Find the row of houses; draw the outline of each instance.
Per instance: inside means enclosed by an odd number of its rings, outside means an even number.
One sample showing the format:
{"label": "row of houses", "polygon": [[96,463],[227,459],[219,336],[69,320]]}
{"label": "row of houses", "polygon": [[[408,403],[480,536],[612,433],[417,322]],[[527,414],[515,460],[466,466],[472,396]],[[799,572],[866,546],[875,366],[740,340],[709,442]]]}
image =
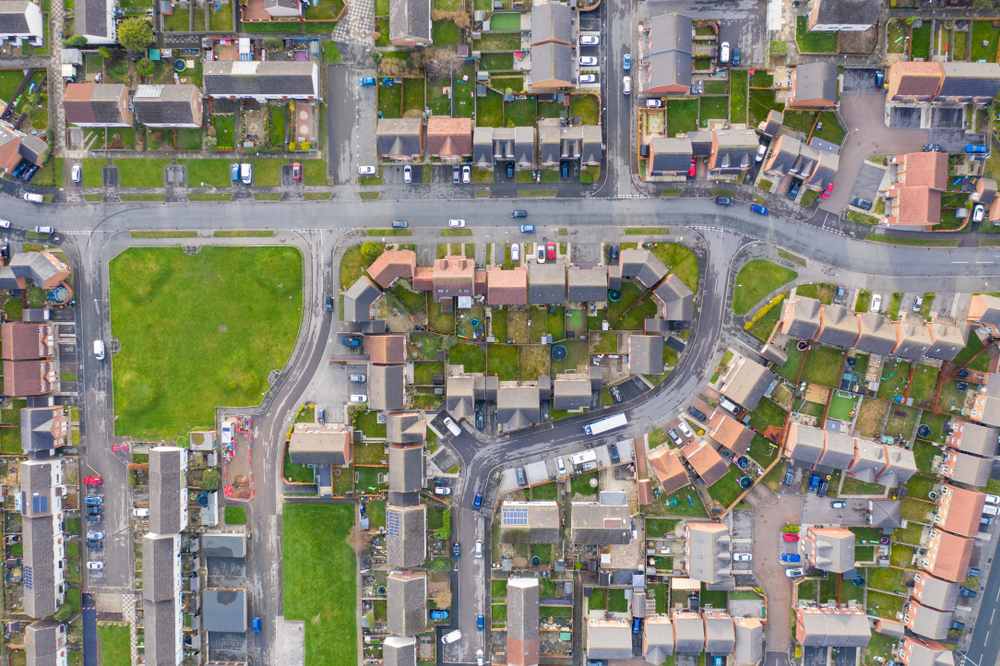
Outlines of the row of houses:
{"label": "row of houses", "polygon": [[1000,92],[1000,64],[993,62],[931,62],[899,61],[888,67],[886,79],[888,102],[911,104],[929,103],[935,105],[988,105]]}
{"label": "row of houses", "polygon": [[821,473],[829,474],[836,470],[842,470],[852,477],[865,482],[876,483],[891,487],[903,484],[918,471],[912,451],[898,446],[889,445],[841,433],[803,425],[793,421],[788,427],[785,439],[784,453],[793,465]]}

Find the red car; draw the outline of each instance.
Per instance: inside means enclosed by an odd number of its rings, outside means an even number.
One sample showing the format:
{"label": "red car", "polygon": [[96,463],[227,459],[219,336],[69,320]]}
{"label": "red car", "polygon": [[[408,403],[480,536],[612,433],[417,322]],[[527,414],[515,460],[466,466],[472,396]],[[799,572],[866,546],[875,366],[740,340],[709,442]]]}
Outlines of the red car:
{"label": "red car", "polygon": [[127,444],[117,444],[112,446],[113,452],[128,452],[129,449]]}
{"label": "red car", "polygon": [[547,245],[547,260],[554,260],[556,256],[556,247],[554,242],[548,242]]}
{"label": "red car", "polygon": [[297,162],[292,164],[292,173],[291,173],[293,180],[300,181],[302,177],[302,169],[300,163]]}
{"label": "red car", "polygon": [[694,177],[696,174],[696,158],[692,157],[691,161],[691,165],[687,175],[690,177]]}
{"label": "red car", "polygon": [[102,484],[102,479],[98,476],[90,476],[88,477],[84,477],[83,481],[85,485],[91,485],[98,486]]}
{"label": "red car", "polygon": [[783,534],[783,540],[786,542],[798,542],[799,536],[795,534],[791,534],[785,533],[787,534]]}
{"label": "red car", "polygon": [[829,198],[834,188],[834,183],[831,182],[826,188],[822,194],[823,199],[824,198]]}

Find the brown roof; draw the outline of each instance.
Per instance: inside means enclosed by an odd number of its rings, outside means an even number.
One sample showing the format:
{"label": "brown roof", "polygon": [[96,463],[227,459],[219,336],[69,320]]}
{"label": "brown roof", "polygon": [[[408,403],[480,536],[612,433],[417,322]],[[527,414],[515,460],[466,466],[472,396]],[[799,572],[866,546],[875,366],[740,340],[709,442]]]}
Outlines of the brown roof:
{"label": "brown roof", "polygon": [[728,472],[729,466],[716,449],[705,441],[705,440],[692,442],[683,448],[680,452],[701,478],[706,485],[711,485],[721,478]]}
{"label": "brown roof", "polygon": [[933,529],[929,550],[937,549],[937,556],[929,570],[937,577],[954,582],[963,582],[967,577],[967,570],[970,563],[974,545],[974,539],[967,538],[953,535],[940,529]]}
{"label": "brown roof", "polygon": [[487,278],[487,301],[489,305],[527,305],[527,268],[519,267],[509,270],[505,270],[498,267],[489,267]]}
{"label": "brown roof", "polygon": [[980,525],[979,521],[985,502],[986,495],[982,492],[969,490],[949,484],[945,484],[938,501],[939,505],[939,515],[944,514],[943,519],[939,524],[942,528],[960,536],[975,537],[978,532]]}
{"label": "brown roof", "polygon": [[912,187],[924,186],[939,190],[945,190],[947,186],[948,170],[948,156],[945,152],[928,152],[912,153],[902,156],[905,167],[905,187]]}
{"label": "brown roof", "polygon": [[734,419],[728,416],[719,410],[714,410],[708,422],[711,438],[737,455],[743,455],[753,439],[754,433]]}
{"label": "brown roof", "polygon": [[18,360],[37,359],[41,357],[42,344],[39,338],[46,334],[42,329],[50,330],[50,326],[31,323],[4,323],[1,327],[0,337],[2,341],[2,358],[8,360]]}
{"label": "brown roof", "polygon": [[475,266],[474,261],[464,256],[456,256],[450,255],[440,259],[436,259],[433,271],[433,275],[434,279],[463,279],[472,280]]}
{"label": "brown roof", "polygon": [[649,465],[659,481],[664,493],[670,494],[690,483],[683,465],[676,451],[672,450],[667,445],[662,445],[649,453],[647,457]]}
{"label": "brown roof", "polygon": [[889,68],[888,78],[889,96],[935,96],[943,77],[943,70],[940,64],[935,62],[898,62]]}
{"label": "brown roof", "polygon": [[644,506],[651,505],[653,501],[653,497],[651,483],[650,479],[640,479],[637,484],[638,503]]}
{"label": "brown roof", "polygon": [[3,375],[4,393],[9,396],[23,397],[40,395],[51,391],[51,386],[44,380],[43,375],[51,365],[50,361],[38,360],[31,360],[19,361],[3,360]]}
{"label": "brown roof", "polygon": [[890,219],[890,224],[926,226],[939,223],[941,207],[941,191],[922,186],[908,187],[890,189],[890,193],[898,197],[898,212],[896,216]]}
{"label": "brown roof", "polygon": [[417,267],[414,272],[412,284],[414,291],[431,291],[433,288],[433,277],[434,269],[431,267]]}
{"label": "brown roof", "polygon": [[384,288],[388,288],[397,278],[412,278],[415,269],[416,255],[412,250],[389,250],[382,253],[368,269],[369,275]]}
{"label": "brown roof", "polygon": [[406,337],[402,335],[383,335],[375,336],[369,335],[364,338],[366,350],[370,357],[371,363],[381,365],[400,364],[406,361]]}
{"label": "brown roof", "polygon": [[472,155],[472,144],[473,122],[471,118],[458,118],[430,117],[427,122],[427,138],[429,154],[433,156],[451,156],[456,157]]}

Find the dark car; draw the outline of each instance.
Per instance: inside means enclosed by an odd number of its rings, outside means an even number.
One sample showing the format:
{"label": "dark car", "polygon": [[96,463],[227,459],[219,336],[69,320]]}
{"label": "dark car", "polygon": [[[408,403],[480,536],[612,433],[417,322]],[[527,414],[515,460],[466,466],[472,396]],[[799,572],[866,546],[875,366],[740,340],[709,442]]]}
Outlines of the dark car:
{"label": "dark car", "polygon": [[952,621],[950,627],[951,630],[960,631],[964,631],[965,627],[964,623],[956,621]]}
{"label": "dark car", "polygon": [[824,480],[820,484],[817,494],[820,497],[824,497],[828,489],[829,485],[828,481]]}
{"label": "dark car", "polygon": [[882,69],[876,70],[875,75],[875,86],[882,86],[884,81],[884,73]]}
{"label": "dark car", "polygon": [[460,557],[461,553],[461,548],[460,543],[456,542],[453,546],[453,557],[458,558]]}
{"label": "dark car", "polygon": [[965,587],[960,586],[959,591],[960,595],[967,597],[973,598],[977,597],[977,591],[969,589]]}
{"label": "dark car", "polygon": [[923,146],[923,152],[940,152],[943,148],[937,144],[927,144]]}
{"label": "dark car", "polygon": [[751,211],[763,216],[768,216],[768,209],[765,207],[758,204],[752,204],[751,207]]}
{"label": "dark car", "polygon": [[700,421],[704,421],[706,419],[706,415],[695,407],[692,406],[687,408],[687,412],[694,417]]}
{"label": "dark car", "polygon": [[619,247],[616,245],[612,245],[609,250],[609,262],[614,263],[618,261],[619,255]]}
{"label": "dark car", "polygon": [[87,539],[86,544],[88,548],[95,549],[99,549],[103,548],[103,541],[94,539]]}
{"label": "dark car", "polygon": [[86,519],[88,522],[99,523],[103,520],[100,514],[93,514],[89,513],[86,515]]}
{"label": "dark car", "polygon": [[478,510],[481,508],[483,496],[482,493],[476,493],[474,500],[473,507],[474,510]]}
{"label": "dark car", "polygon": [[620,462],[620,458],[618,450],[616,444],[612,444],[608,446],[611,460],[613,464],[617,464]]}
{"label": "dark car", "polygon": [[37,166],[33,166],[28,170],[26,171],[22,177],[25,183],[29,183],[33,178],[40,168]]}
{"label": "dark car", "polygon": [[511,218],[526,218],[528,213],[524,210],[511,210]]}
{"label": "dark car", "polygon": [[632,634],[640,634],[642,627],[642,619],[639,617],[634,617],[632,623]]}
{"label": "dark car", "polygon": [[508,179],[514,178],[514,162],[506,162],[506,174]]}
{"label": "dark car", "polygon": [[442,477],[434,477],[432,480],[434,485],[441,486],[445,486],[449,485],[449,479]]}
{"label": "dark car", "polygon": [[325,299],[325,309],[328,313],[333,311],[333,300],[332,296],[327,295]]}
{"label": "dark car", "polygon": [[791,485],[794,479],[795,471],[793,467],[789,467],[786,471],[784,478],[784,485]]}
{"label": "dark car", "polygon": [[854,197],[851,202],[852,205],[865,210],[871,210],[873,205],[872,202],[858,197]]}
{"label": "dark car", "polygon": [[793,200],[797,197],[799,192],[801,188],[802,182],[801,180],[793,179],[792,185],[789,189],[787,194],[788,198]]}
{"label": "dark car", "polygon": [[973,567],[969,567],[967,571],[967,576],[970,577],[978,577],[982,574],[981,573],[979,569]]}
{"label": "dark car", "polygon": [[19,178],[25,171],[28,167],[29,163],[22,160],[15,168],[12,173],[12,178]]}
{"label": "dark car", "polygon": [[842,300],[846,295],[846,289],[842,286],[837,286],[835,293],[835,300]]}
{"label": "dark car", "polygon": [[569,179],[569,166],[568,162],[564,161],[560,164],[561,174],[561,179]]}
{"label": "dark car", "polygon": [[967,391],[968,387],[968,383],[964,382],[957,382],[956,385],[956,390],[963,393]]}
{"label": "dark car", "polygon": [[734,204],[734,199],[731,197],[720,196],[715,198],[715,202],[720,205],[730,206]]}
{"label": "dark car", "polygon": [[453,184],[459,184],[461,177],[461,169],[457,166],[453,166],[452,180]]}
{"label": "dark car", "polygon": [[86,511],[88,515],[97,515],[103,513],[103,507],[99,505],[95,506],[87,506]]}
{"label": "dark car", "polygon": [[741,61],[741,54],[739,48],[734,47],[732,50],[731,59],[731,66],[738,66]]}
{"label": "dark car", "polygon": [[480,613],[477,617],[477,628],[480,632],[484,630],[484,615]]}
{"label": "dark car", "polygon": [[476,413],[476,428],[482,430],[484,426],[484,416],[482,411]]}

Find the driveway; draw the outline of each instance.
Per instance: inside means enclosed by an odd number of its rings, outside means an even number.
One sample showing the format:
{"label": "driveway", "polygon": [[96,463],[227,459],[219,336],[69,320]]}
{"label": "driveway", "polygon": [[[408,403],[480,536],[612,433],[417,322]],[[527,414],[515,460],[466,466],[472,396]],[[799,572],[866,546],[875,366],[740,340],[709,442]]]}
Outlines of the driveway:
{"label": "driveway", "polygon": [[846,94],[841,97],[841,116],[848,133],[840,151],[839,169],[835,180],[837,186],[831,196],[820,204],[820,210],[840,214],[849,203],[853,187],[866,157],[873,155],[893,155],[922,150],[928,135],[927,130],[889,130],[884,123],[884,96],[863,94],[858,95]]}
{"label": "driveway", "polygon": [[833,502],[838,500],[827,497],[819,497],[813,493],[802,495],[802,519],[803,523],[820,524],[840,524],[846,527],[867,525],[866,518],[866,512],[868,505],[868,499],[837,498],[847,504],[844,508],[832,508]]}
{"label": "driveway", "polygon": [[361,165],[373,165],[377,163],[375,139],[375,128],[377,116],[376,99],[376,90],[374,86],[362,87],[358,85],[358,79],[376,75],[373,68],[355,67],[344,64],[327,64],[326,69],[326,89],[339,91],[337,95],[329,96],[327,107],[328,146],[330,175],[334,185],[352,184],[357,176],[357,167]]}
{"label": "driveway", "polygon": [[768,617],[766,640],[768,651],[787,652],[790,643],[789,628],[791,620],[791,584],[784,574],[784,569],[781,565],[779,552],[780,530],[786,523],[800,524],[802,500],[798,495],[778,497],[762,484],[758,484],[745,499],[754,506],[754,537],[753,570],[768,598]]}

